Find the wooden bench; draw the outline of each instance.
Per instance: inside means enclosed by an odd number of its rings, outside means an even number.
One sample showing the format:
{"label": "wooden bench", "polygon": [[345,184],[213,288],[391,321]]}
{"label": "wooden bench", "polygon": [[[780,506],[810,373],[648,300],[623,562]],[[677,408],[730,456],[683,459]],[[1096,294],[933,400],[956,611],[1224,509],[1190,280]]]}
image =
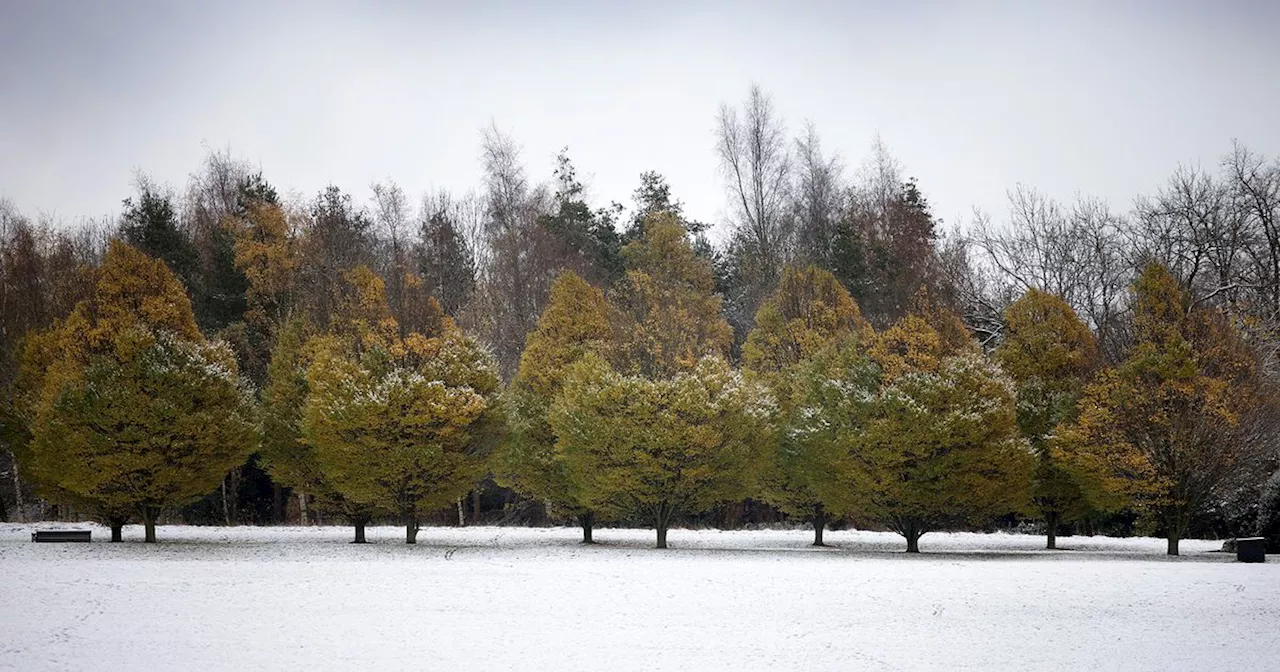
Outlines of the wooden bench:
{"label": "wooden bench", "polygon": [[41,530],[32,533],[32,542],[91,542],[91,531],[87,530]]}

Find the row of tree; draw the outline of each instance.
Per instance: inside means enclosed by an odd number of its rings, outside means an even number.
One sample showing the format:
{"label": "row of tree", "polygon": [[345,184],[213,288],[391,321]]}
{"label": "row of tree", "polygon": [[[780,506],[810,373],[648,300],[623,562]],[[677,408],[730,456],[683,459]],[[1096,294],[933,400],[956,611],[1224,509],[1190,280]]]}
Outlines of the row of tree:
{"label": "row of tree", "polygon": [[[672,518],[750,497],[755,512],[775,510],[814,521],[818,537],[829,518],[885,525],[914,541],[925,531],[1039,513],[1050,534],[1074,520],[1091,527],[1108,510],[1175,538],[1209,518],[1219,533],[1249,533],[1275,525],[1276,448],[1272,440],[1276,287],[1270,231],[1280,210],[1280,165],[1236,147],[1218,175],[1184,168],[1162,192],[1123,217],[1090,200],[1065,209],[1021,187],[1011,195],[1013,225],[996,229],[981,216],[971,232],[944,238],[923,194],[879,145],[855,180],[845,180],[840,159],[824,153],[812,126],[793,141],[765,94],[754,88],[742,106],[722,108],[716,138],[733,212],[726,244],[714,248],[656,173],[643,174],[632,208],[591,206],[566,152],[547,186],[531,183],[513,140],[491,129],[483,136],[484,186],[476,195],[428,194],[416,212],[395,184],[375,184],[367,207],[333,186],[308,201],[283,196],[245,163],[214,152],[181,195],[142,179],[117,223],[70,228],[33,224],[7,205],[0,208],[0,335],[4,349],[0,435],[10,462],[1,500],[28,510],[31,492],[120,522],[126,515],[154,523],[158,510],[179,506],[205,520],[281,521],[289,494],[301,518],[342,514],[357,524],[395,515],[413,532],[423,517],[480,490],[514,492],[582,522],[588,538],[594,519],[652,520],[662,536]],[[183,474],[140,500],[141,482],[178,464]],[[124,447],[134,456],[101,463],[86,456]],[[71,460],[82,471],[59,486],[58,468]],[[196,418],[226,417],[205,436]],[[212,452],[198,470],[188,462],[203,446]]]}

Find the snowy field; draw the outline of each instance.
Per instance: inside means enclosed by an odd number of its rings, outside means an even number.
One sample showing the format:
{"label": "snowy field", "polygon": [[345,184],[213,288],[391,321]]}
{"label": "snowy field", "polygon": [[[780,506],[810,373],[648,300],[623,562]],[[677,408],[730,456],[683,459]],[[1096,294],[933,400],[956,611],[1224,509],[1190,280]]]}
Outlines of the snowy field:
{"label": "snowy field", "polygon": [[[651,530],[597,530],[598,547],[579,546],[577,529],[423,528],[417,546],[405,546],[399,528],[371,528],[369,546],[350,545],[348,528],[159,528],[160,545],[102,543],[109,531],[95,526],[93,544],[30,544],[31,525],[0,524],[0,669],[329,669],[778,670],[1122,669],[1127,670],[1280,669],[1280,562],[1248,566],[1217,552],[1221,542],[1184,541],[1182,558],[1165,558],[1163,540],[1065,537],[1058,552],[1041,551],[1038,536],[931,534],[922,538],[922,556],[905,556],[900,537],[870,532],[829,532],[830,549],[811,549],[809,531],[671,531],[669,551],[653,550]],[[126,541],[140,541],[141,528],[126,528]]]}

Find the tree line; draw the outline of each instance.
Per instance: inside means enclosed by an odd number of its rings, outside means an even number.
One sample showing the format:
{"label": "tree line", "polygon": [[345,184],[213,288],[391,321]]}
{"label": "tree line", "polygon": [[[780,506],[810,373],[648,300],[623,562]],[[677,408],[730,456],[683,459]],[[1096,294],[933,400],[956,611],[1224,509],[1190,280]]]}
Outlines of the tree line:
{"label": "tree line", "polygon": [[1038,521],[1051,549],[1060,530],[1124,529],[1164,535],[1172,555],[1191,531],[1276,536],[1280,518],[1280,458],[1276,445],[1275,326],[1280,303],[1280,164],[1235,146],[1217,171],[1181,167],[1162,190],[1123,215],[1087,198],[1065,207],[1023,186],[1010,192],[1011,221],[1000,227],[978,212],[971,227],[945,235],[923,192],[880,144],[852,179],[810,126],[793,139],[766,94],[753,87],[742,104],[720,109],[715,139],[732,212],[728,236],[715,246],[656,171],[642,174],[631,207],[591,205],[566,149],[547,184],[531,181],[514,140],[491,127],[482,136],[483,184],[475,193],[428,192],[416,208],[397,184],[374,184],[367,204],[331,185],[311,199],[283,196],[257,169],[225,152],[212,152],[181,193],[141,175],[118,220],[69,227],[28,220],[7,203],[0,207],[0,381],[6,388],[0,423],[8,476],[0,502],[23,517],[36,500],[97,517],[113,528],[139,520],[150,542],[163,515],[229,523],[343,518],[361,542],[370,521],[398,520],[413,544],[419,525],[447,510],[478,515],[483,495],[503,497],[488,509],[578,522],[588,543],[597,522],[651,525],[662,548],[670,524],[715,512],[723,523],[766,514],[811,522],[819,546],[829,523],[875,526],[900,533],[913,553],[926,532]]}

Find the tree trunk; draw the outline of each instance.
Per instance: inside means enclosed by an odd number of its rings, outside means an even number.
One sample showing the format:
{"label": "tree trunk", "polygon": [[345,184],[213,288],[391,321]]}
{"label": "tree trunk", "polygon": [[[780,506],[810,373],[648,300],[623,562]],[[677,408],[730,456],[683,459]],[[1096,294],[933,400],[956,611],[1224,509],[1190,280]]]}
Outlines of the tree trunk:
{"label": "tree trunk", "polygon": [[481,492],[478,488],[472,491],[472,519],[475,524],[478,524],[480,520],[481,510]]}
{"label": "tree trunk", "polygon": [[124,524],[124,521],[118,520],[110,520],[109,524],[111,532],[111,537],[110,541],[114,543],[122,542],[122,528]]}
{"label": "tree trunk", "polygon": [[920,553],[918,542],[923,533],[921,526],[914,522],[905,525],[902,533],[907,542],[907,553]]}
{"label": "tree trunk", "polygon": [[593,538],[594,512],[588,511],[578,515],[578,520],[583,532],[582,544],[594,544]]}
{"label": "tree trunk", "polygon": [[817,547],[821,547],[825,546],[823,539],[824,530],[827,523],[827,516],[825,508],[822,504],[817,504],[813,517],[814,535],[814,541],[812,545]]}
{"label": "tree trunk", "polygon": [[1056,550],[1056,530],[1058,525],[1059,515],[1055,512],[1046,513],[1046,548],[1049,550]]}
{"label": "tree trunk", "polygon": [[669,505],[664,502],[658,506],[657,514],[655,518],[655,524],[657,535],[656,548],[661,549],[667,549],[667,535],[671,514],[671,509]]}
{"label": "tree trunk", "polygon": [[465,499],[461,498],[456,502],[456,506],[458,515],[458,527],[466,527],[464,500]]}
{"label": "tree trunk", "polygon": [[223,477],[225,478],[221,481],[221,492],[222,506],[224,518],[224,525],[229,526],[231,525],[230,507],[228,497],[228,491],[227,482],[229,478],[229,475]]}
{"label": "tree trunk", "polygon": [[365,535],[366,519],[361,518],[354,521],[355,535],[354,541],[351,543],[362,544],[367,543]]}
{"label": "tree trunk", "polygon": [[307,501],[307,494],[298,491],[297,496],[299,502],[300,516],[300,525],[305,526],[309,525]]}
{"label": "tree trunk", "polygon": [[156,519],[158,516],[158,512],[151,508],[144,508],[143,512],[144,528],[145,532],[144,537],[144,543],[156,543]]}
{"label": "tree trunk", "polygon": [[1179,537],[1176,532],[1169,532],[1167,540],[1167,555],[1174,556],[1179,556]]}
{"label": "tree trunk", "polygon": [[13,485],[15,496],[15,502],[16,514],[15,518],[17,522],[26,522],[25,515],[25,508],[22,491],[22,485],[19,473],[19,466],[14,453],[9,449]]}
{"label": "tree trunk", "polygon": [[285,523],[283,489],[279,484],[273,483],[273,522],[278,525]]}
{"label": "tree trunk", "polygon": [[410,518],[406,524],[406,544],[416,544],[416,536],[419,530],[419,524],[417,518]]}

